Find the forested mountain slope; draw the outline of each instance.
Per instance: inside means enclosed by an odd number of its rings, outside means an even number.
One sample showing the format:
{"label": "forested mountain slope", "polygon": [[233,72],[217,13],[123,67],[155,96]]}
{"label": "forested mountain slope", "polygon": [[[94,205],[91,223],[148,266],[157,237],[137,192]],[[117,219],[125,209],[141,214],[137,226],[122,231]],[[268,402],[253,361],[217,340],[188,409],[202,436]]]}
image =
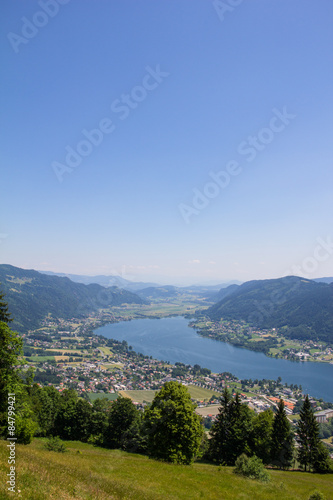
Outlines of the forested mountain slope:
{"label": "forested mountain slope", "polygon": [[278,279],[249,281],[241,285],[230,294],[208,309],[206,313],[212,320],[227,319],[246,320],[249,324],[264,328],[277,328],[286,327],[289,336],[301,338],[311,338],[333,342],[333,283],[327,284],[293,276],[290,276]]}
{"label": "forested mountain slope", "polygon": [[8,265],[0,265],[0,288],[6,295],[6,301],[8,302],[10,311],[14,319],[13,328],[21,332],[38,327],[41,320],[49,314],[56,318],[69,319],[73,317],[83,317],[92,312],[104,307],[115,306],[125,303],[145,304],[145,300],[132,293],[114,286],[106,288],[97,284],[91,284],[87,285],[76,283],[65,277],[51,276],[32,270],[27,270]]}

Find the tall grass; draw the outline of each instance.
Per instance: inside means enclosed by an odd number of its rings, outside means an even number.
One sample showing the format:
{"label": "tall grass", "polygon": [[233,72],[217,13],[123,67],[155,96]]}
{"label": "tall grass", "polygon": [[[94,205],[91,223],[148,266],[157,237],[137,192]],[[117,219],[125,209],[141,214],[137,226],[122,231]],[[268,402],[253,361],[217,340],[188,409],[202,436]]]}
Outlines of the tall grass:
{"label": "tall grass", "polygon": [[[76,499],[98,500],[111,499],[159,500],[220,499],[292,500],[307,499],[314,490],[320,490],[328,500],[332,498],[333,484],[333,475],[319,475],[297,472],[271,471],[272,482],[266,485],[253,480],[235,476],[231,467],[219,467],[207,464],[196,463],[192,466],[182,466],[158,462],[143,456],[126,453],[118,450],[108,450],[77,442],[66,442],[68,452],[60,453],[44,450],[45,439],[35,439],[30,446],[17,445],[16,451],[17,465],[16,491],[15,498],[26,500],[55,499],[59,500]],[[0,440],[0,499],[14,498],[13,494],[7,491],[6,478],[8,471],[8,453],[7,442]]]}

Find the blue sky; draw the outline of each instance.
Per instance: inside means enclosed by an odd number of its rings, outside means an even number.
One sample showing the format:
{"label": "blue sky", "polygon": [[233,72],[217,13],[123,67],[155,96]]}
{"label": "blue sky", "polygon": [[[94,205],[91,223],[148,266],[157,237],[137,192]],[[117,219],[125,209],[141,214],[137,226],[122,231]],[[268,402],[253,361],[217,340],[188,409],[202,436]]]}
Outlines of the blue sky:
{"label": "blue sky", "polygon": [[273,278],[296,273],[311,278],[333,275],[332,225],[333,203],[332,189],[333,67],[333,3],[329,0],[258,0],[214,2],[209,0],[143,1],[42,0],[36,1],[6,0],[1,3],[1,50],[3,73],[1,149],[0,262],[26,268],[81,274],[120,274],[129,279],[184,283]]}

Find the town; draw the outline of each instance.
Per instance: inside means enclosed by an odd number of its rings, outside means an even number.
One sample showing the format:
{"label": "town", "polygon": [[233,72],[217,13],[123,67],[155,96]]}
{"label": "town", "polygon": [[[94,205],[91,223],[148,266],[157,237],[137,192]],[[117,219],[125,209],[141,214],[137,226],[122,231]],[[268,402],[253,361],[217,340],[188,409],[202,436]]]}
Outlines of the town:
{"label": "town", "polygon": [[[193,401],[197,404],[196,412],[203,416],[205,424],[209,427],[217,415],[219,406],[219,398],[225,386],[233,392],[239,391],[242,401],[246,403],[257,413],[276,406],[281,397],[284,401],[288,417],[295,425],[303,401],[302,386],[283,384],[280,376],[277,380],[240,380],[229,372],[213,373],[209,369],[196,365],[192,366],[181,363],[172,364],[167,361],[157,360],[136,352],[125,341],[121,342],[94,334],[93,330],[108,322],[115,322],[125,318],[106,311],[93,314],[83,320],[73,318],[69,321],[49,318],[44,321],[43,327],[24,335],[24,369],[35,369],[35,382],[41,386],[52,385],[60,392],[66,389],[75,389],[79,395],[91,402],[100,397],[114,400],[120,395],[130,398],[139,408],[143,408],[152,401],[155,393],[166,381],[179,381],[188,387]],[[318,422],[325,422],[333,416],[333,404],[327,403],[320,399],[311,398],[310,403],[316,412]]]}
{"label": "town", "polygon": [[256,351],[264,352],[267,356],[295,361],[309,361],[333,363],[333,346],[323,341],[318,342],[312,339],[306,340],[292,339],[288,338],[283,335],[283,329],[276,330],[276,328],[266,329],[250,326],[245,321],[239,320],[228,320],[212,321],[204,316],[191,322],[190,326],[197,329],[198,333],[203,336],[230,343],[236,346]]}

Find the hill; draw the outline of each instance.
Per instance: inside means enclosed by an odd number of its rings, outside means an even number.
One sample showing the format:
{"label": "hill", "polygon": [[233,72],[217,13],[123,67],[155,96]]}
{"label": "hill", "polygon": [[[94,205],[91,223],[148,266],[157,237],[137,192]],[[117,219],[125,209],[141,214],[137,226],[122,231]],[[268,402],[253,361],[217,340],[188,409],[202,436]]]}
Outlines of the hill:
{"label": "hill", "polygon": [[122,277],[117,275],[97,275],[93,276],[85,275],[68,274],[64,273],[56,273],[49,271],[39,271],[40,273],[52,276],[66,277],[75,282],[85,284],[98,284],[104,287],[116,286],[130,291],[135,292],[144,288],[150,287],[154,287],[161,286],[155,283],[137,282],[133,282]]}
{"label": "hill", "polygon": [[[260,500],[307,500],[314,490],[319,490],[329,499],[333,485],[333,476],[291,471],[274,470],[270,472],[271,482],[266,484],[234,475],[232,467],[220,467],[196,462],[191,466],[183,466],[159,462],[140,455],[131,454],[117,450],[109,450],[78,442],[66,442],[68,451],[64,453],[50,452],[43,449],[43,439],[36,439],[29,445],[16,445],[17,462],[16,467],[16,495],[26,500],[91,499],[184,500],[205,498],[211,500],[229,499]],[[7,441],[0,441],[0,471],[4,479],[9,469],[7,462],[8,456]],[[5,480],[0,482],[0,499],[13,498],[13,493],[7,491]]]}
{"label": "hill", "polygon": [[333,283],[329,284],[292,276],[283,278],[267,280],[250,281],[241,285],[205,312],[212,320],[229,319],[244,320],[250,324],[263,328],[284,328],[287,336],[304,339],[309,338],[333,342]]}
{"label": "hill", "polygon": [[9,305],[9,309],[14,319],[13,328],[22,333],[30,329],[38,328],[42,320],[49,314],[56,318],[66,319],[84,317],[90,313],[101,308],[129,303],[142,304],[146,302],[135,294],[116,287],[106,288],[97,284],[86,285],[72,282],[69,278],[48,275],[32,270],[27,270],[8,265],[0,265],[0,288],[6,295],[5,299]]}
{"label": "hill", "polygon": [[177,297],[181,292],[181,289],[178,288],[170,285],[171,286],[155,287],[148,287],[141,290],[137,292],[138,295],[143,298],[148,299],[164,299]]}
{"label": "hill", "polygon": [[333,282],[333,277],[324,277],[322,278],[317,278],[312,281],[318,282],[321,282],[329,284]]}
{"label": "hill", "polygon": [[225,288],[221,288],[218,292],[219,293],[214,294],[211,298],[214,302],[218,302],[222,300],[229,295],[238,289],[238,285],[236,284],[232,284]]}

